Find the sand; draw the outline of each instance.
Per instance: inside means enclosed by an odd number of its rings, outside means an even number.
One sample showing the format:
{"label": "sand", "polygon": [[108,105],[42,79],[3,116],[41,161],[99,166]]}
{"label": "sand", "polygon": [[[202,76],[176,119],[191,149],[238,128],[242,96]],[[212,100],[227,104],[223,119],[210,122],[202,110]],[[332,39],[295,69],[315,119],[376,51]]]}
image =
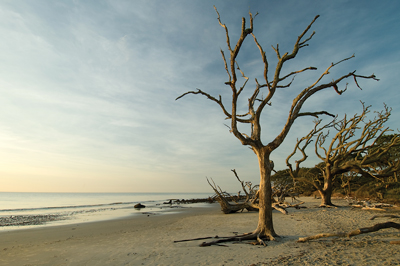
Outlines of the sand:
{"label": "sand", "polygon": [[[388,242],[400,239],[398,229],[387,229],[350,238],[326,238],[303,243],[295,243],[298,238],[322,233],[348,231],[363,227],[371,226],[379,222],[397,221],[393,218],[381,218],[373,221],[369,220],[376,212],[353,209],[347,207],[323,209],[318,207],[319,201],[312,198],[302,198],[306,203],[307,209],[288,209],[288,216],[275,211],[273,216],[275,230],[281,237],[274,241],[267,242],[268,247],[256,246],[243,243],[228,243],[224,246],[198,247],[204,240],[174,243],[175,240],[214,236],[229,236],[235,233],[245,233],[256,229],[258,214],[247,212],[226,215],[221,212],[218,204],[214,204],[207,208],[185,208],[175,214],[157,215],[143,215],[123,219],[21,230],[0,233],[0,265],[400,265],[400,245],[393,245]],[[345,200],[332,200],[336,205],[347,206]]]}

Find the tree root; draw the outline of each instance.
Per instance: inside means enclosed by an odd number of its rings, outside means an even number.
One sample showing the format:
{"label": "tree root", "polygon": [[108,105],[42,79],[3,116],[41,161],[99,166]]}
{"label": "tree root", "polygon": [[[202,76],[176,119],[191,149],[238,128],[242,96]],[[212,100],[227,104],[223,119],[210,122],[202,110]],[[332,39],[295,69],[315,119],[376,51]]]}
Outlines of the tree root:
{"label": "tree root", "polygon": [[298,238],[300,239],[296,242],[308,242],[306,241],[327,237],[350,237],[361,234],[373,232],[383,229],[388,228],[393,228],[400,229],[400,225],[399,223],[391,222],[384,222],[386,223],[382,223],[374,224],[376,225],[370,227],[362,228],[346,233],[324,233],[302,238]]}
{"label": "tree root", "polygon": [[323,208],[336,208],[339,207],[333,204],[329,205],[325,204],[322,204],[318,207]]}
{"label": "tree root", "polygon": [[208,242],[204,242],[199,246],[203,247],[207,246],[218,245],[219,243],[230,242],[240,242],[248,240],[256,240],[253,242],[251,242],[248,244],[268,246],[267,245],[264,241],[275,240],[274,236],[270,236],[263,238],[261,237],[259,233],[257,233],[251,232],[253,233],[248,233],[237,236],[228,237]]}
{"label": "tree root", "polygon": [[[212,237],[203,237],[201,238],[196,238],[190,239],[178,240],[174,241],[174,243],[183,242],[191,241],[200,240],[211,239]],[[215,236],[214,238],[218,238],[218,236]]]}
{"label": "tree root", "polygon": [[173,242],[175,243],[182,242],[199,240],[215,238],[216,240],[208,242],[204,242],[199,245],[202,247],[216,245],[220,246],[224,246],[225,245],[220,245],[220,243],[231,242],[241,242],[246,243],[242,241],[254,240],[254,242],[250,242],[247,244],[260,245],[267,246],[266,241],[275,240],[275,239],[272,235],[268,236],[262,237],[260,233],[252,232],[251,233],[247,233],[240,235],[233,236],[227,237],[221,237],[217,236],[213,237],[206,237],[189,239],[181,240],[177,240]]}

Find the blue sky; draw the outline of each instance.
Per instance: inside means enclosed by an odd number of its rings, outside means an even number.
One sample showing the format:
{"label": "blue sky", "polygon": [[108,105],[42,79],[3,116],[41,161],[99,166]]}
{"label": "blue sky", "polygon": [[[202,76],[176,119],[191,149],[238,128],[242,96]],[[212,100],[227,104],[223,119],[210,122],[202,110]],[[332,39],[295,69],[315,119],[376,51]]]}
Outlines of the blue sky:
{"label": "blue sky", "polygon": [[[227,50],[224,30],[218,23],[213,4],[218,8],[222,22],[228,26],[232,43],[236,42],[241,24],[241,17],[248,17],[248,10],[259,13],[254,22],[255,34],[267,53],[272,68],[276,61],[276,55],[270,46],[279,43],[281,52],[291,51],[298,36],[317,14],[321,16],[311,29],[317,32],[307,47],[301,49],[297,58],[288,62],[282,72],[286,73],[314,65],[318,70],[297,76],[292,87],[277,92],[271,106],[265,109],[263,128],[263,143],[270,141],[281,129],[292,100],[303,88],[312,83],[332,63],[355,54],[355,58],[338,65],[323,81],[328,81],[355,70],[361,75],[375,74],[381,81],[361,81],[362,92],[350,79],[348,91],[340,97],[331,89],[313,96],[304,107],[304,112],[325,110],[338,115],[361,113],[361,100],[373,106],[373,110],[381,110],[384,102],[394,108],[389,127],[397,128],[400,120],[399,99],[399,57],[400,2],[396,1],[185,1],[77,1],[13,1],[0,1],[0,107],[0,191],[77,192],[204,192],[211,191],[204,177],[211,177],[223,188],[230,191],[239,191],[239,185],[230,170],[235,168],[242,179],[258,183],[259,178],[257,158],[249,148],[241,145],[224,124],[229,124],[216,104],[198,95],[189,95],[178,101],[174,99],[184,92],[198,88],[215,96],[221,95],[228,106],[230,91],[224,83],[228,80],[220,53],[220,48]],[[250,79],[242,102],[245,109],[248,96],[254,90],[254,78],[262,78],[262,62],[253,40],[248,38],[238,58],[241,68]],[[313,125],[311,117],[297,120],[284,144],[271,155],[277,170],[285,169],[285,158],[291,151],[296,139],[307,133]],[[312,158],[307,164],[313,165]]]}

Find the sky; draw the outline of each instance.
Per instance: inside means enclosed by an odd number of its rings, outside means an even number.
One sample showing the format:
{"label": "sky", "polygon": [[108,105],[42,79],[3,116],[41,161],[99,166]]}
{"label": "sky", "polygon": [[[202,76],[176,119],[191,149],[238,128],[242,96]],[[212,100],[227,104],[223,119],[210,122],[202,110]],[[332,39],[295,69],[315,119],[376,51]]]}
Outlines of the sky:
{"label": "sky", "polygon": [[[220,94],[226,106],[230,106],[230,88],[224,84],[228,79],[221,56],[220,48],[227,52],[225,31],[218,23],[214,4],[220,13],[221,21],[227,25],[233,46],[239,35],[242,17],[248,18],[248,12],[258,13],[254,20],[254,33],[266,52],[272,74],[277,60],[271,45],[279,44],[281,53],[292,51],[295,41],[316,15],[320,16],[310,30],[316,32],[308,46],[301,49],[297,57],[284,66],[282,74],[312,66],[318,69],[297,75],[291,87],[279,90],[263,112],[262,143],[267,144],[281,131],[293,99],[300,91],[315,81],[331,64],[355,54],[355,58],[337,65],[321,82],[327,82],[355,70],[361,75],[375,74],[380,81],[366,80],[360,81],[361,91],[350,78],[347,91],[340,96],[330,89],[314,95],[305,104],[303,111],[328,111],[341,117],[346,113],[351,116],[362,111],[361,101],[372,106],[372,110],[383,110],[383,102],[394,109],[387,125],[394,129],[399,128],[400,115],[399,102],[400,36],[400,1],[378,1],[293,1],[239,1],[177,0],[163,1],[93,0],[37,1],[1,0],[0,5],[0,147],[0,191],[37,192],[212,192],[205,178],[211,178],[226,191],[239,191],[240,186],[230,169],[235,169],[242,180],[259,183],[259,172],[257,158],[250,148],[242,145],[229,131],[228,123],[218,105],[199,95],[188,95],[175,102],[176,98],[187,91],[200,89],[216,97]],[[254,91],[254,78],[262,79],[263,67],[259,52],[252,38],[247,38],[238,57],[239,65],[249,79],[241,100],[240,110],[246,110],[248,97]],[[277,170],[286,169],[285,159],[292,150],[298,137],[305,135],[314,126],[312,118],[301,118],[296,121],[285,141],[271,156]],[[316,161],[311,158],[304,166],[313,166]],[[242,126],[244,132],[250,131]]]}

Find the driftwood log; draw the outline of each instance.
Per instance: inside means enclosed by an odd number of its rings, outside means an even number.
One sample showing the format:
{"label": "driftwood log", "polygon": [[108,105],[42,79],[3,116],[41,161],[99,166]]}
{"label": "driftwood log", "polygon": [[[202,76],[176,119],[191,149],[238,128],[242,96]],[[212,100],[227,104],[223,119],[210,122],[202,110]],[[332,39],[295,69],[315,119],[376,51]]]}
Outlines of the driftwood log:
{"label": "driftwood log", "polygon": [[257,241],[255,242],[250,242],[250,244],[254,244],[267,246],[267,245],[264,240],[261,239],[259,235],[255,235],[254,233],[249,233],[238,236],[228,237],[224,238],[209,242],[204,242],[199,246],[203,247],[207,246],[218,245],[219,243],[237,241],[237,242],[241,242],[244,240],[254,240],[256,237]]}
{"label": "driftwood log", "polygon": [[[245,198],[239,197],[235,197],[226,192],[222,191],[222,189],[214,183],[214,182],[211,178],[211,182],[207,177],[207,181],[217,195],[216,199],[219,203],[222,211],[226,214],[242,211],[246,209],[249,211],[254,211],[258,209],[258,206],[253,202],[257,202],[256,201],[254,193],[250,194],[246,189],[242,182],[242,187],[246,194]],[[249,185],[251,189],[251,183],[247,185]]]}
{"label": "driftwood log", "polygon": [[302,238],[298,238],[300,239],[296,242],[307,242],[307,241],[321,238],[332,237],[351,237],[356,235],[368,233],[377,231],[382,229],[389,228],[393,228],[400,229],[400,225],[399,223],[391,222],[386,222],[384,223],[379,223],[374,225],[370,227],[361,228],[347,233],[324,233]]}
{"label": "driftwood log", "polygon": [[385,208],[389,208],[394,207],[393,205],[385,203],[372,203],[366,200],[359,200],[346,197],[346,199],[349,203],[350,206],[354,208],[360,208],[363,210],[368,210],[385,211],[384,207]]}
{"label": "driftwood log", "polygon": [[244,242],[242,243],[257,245],[261,245],[268,246],[265,242],[266,240],[261,239],[260,236],[253,233],[248,233],[240,235],[227,237],[221,237],[217,236],[213,237],[206,237],[189,239],[173,241],[176,243],[190,241],[202,240],[214,238],[218,240],[216,240],[208,242],[204,242],[199,245],[203,247],[215,245],[220,245],[220,243],[229,242],[240,242],[248,240],[257,240],[253,242]]}
{"label": "driftwood log", "polygon": [[[233,196],[226,192],[222,191],[222,190],[211,178],[211,182],[207,177],[207,181],[212,188],[216,194],[216,199],[219,203],[222,211],[226,214],[238,212],[242,212],[243,210],[252,211],[258,211],[259,208],[258,203],[258,185],[253,186],[251,182],[245,182],[240,179],[235,169],[231,170],[237,179],[240,183],[245,195],[241,196],[239,192],[238,196]],[[301,202],[293,205],[287,203],[284,204],[272,198],[272,208],[284,214],[288,214],[286,208],[291,207],[297,207],[305,202]],[[280,190],[273,193],[273,197],[276,193],[280,193],[280,195],[289,195],[284,191]]]}
{"label": "driftwood log", "polygon": [[376,215],[372,217],[371,216],[370,220],[373,220],[377,218],[400,218],[400,216],[392,215]]}

